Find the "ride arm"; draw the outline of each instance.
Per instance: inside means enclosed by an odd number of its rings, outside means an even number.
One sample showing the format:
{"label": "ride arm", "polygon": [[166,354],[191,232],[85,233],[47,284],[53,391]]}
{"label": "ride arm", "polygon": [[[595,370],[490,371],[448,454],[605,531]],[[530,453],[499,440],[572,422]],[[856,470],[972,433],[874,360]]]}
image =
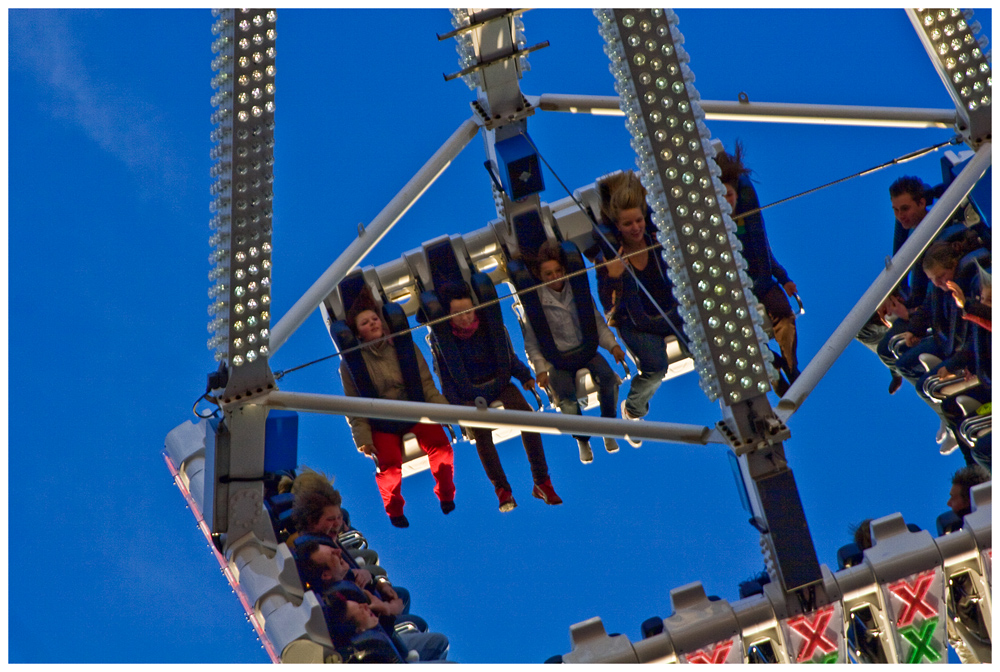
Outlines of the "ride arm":
{"label": "ride arm", "polygon": [[[373,445],[372,431],[368,419],[361,417],[352,417],[348,416],[346,418],[350,427],[354,441],[359,448],[366,445]],[[340,367],[340,374],[345,396],[356,397],[360,396],[349,374],[346,363],[342,363]]]}

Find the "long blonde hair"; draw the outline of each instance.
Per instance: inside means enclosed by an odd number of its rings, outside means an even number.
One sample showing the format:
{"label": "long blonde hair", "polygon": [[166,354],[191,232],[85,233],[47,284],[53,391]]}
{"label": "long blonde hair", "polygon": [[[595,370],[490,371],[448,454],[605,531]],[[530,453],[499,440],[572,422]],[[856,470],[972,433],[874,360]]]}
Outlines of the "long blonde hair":
{"label": "long blonde hair", "polygon": [[646,201],[647,192],[636,175],[630,170],[599,179],[597,183],[599,192],[602,196],[601,203],[601,214],[605,223],[609,225],[617,224],[621,211],[631,209],[640,209],[644,217],[648,214],[648,207]]}

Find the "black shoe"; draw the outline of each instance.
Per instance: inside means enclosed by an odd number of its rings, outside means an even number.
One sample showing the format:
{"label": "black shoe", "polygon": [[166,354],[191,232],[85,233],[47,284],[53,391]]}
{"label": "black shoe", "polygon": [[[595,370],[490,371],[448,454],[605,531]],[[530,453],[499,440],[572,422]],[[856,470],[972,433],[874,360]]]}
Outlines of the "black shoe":
{"label": "black shoe", "polygon": [[440,503],[442,512],[446,515],[450,513],[455,510],[455,505],[454,501],[443,501]]}
{"label": "black shoe", "polygon": [[894,373],[888,387],[888,393],[891,395],[895,394],[901,386],[903,381],[902,377]]}
{"label": "black shoe", "polygon": [[392,525],[398,528],[405,528],[409,527],[409,523],[407,518],[403,514],[398,516],[390,516],[390,521]]}

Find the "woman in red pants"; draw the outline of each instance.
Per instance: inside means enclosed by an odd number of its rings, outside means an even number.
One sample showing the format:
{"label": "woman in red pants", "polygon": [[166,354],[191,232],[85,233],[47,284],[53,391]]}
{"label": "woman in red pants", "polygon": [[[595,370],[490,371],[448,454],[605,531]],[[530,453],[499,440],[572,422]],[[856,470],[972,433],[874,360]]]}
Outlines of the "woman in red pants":
{"label": "woman in red pants", "polygon": [[[454,510],[453,453],[450,442],[441,425],[371,419],[362,417],[348,417],[354,439],[360,451],[377,458],[378,470],[376,479],[390,522],[397,527],[408,527],[409,523],[403,512],[405,501],[401,494],[402,441],[405,434],[411,433],[415,435],[421,449],[428,454],[435,485],[434,491],[440,501],[442,511],[447,514]],[[387,335],[379,308],[366,287],[347,313],[347,323],[360,342],[369,345],[361,350],[370,385],[358,386],[345,361],[340,368],[345,394],[349,396],[367,396],[384,399],[418,401],[448,404],[435,385],[428,366],[418,348],[413,348],[419,375],[419,387],[423,398],[415,399],[400,365],[400,360],[391,338],[382,339]],[[370,387],[360,392],[359,387]]]}

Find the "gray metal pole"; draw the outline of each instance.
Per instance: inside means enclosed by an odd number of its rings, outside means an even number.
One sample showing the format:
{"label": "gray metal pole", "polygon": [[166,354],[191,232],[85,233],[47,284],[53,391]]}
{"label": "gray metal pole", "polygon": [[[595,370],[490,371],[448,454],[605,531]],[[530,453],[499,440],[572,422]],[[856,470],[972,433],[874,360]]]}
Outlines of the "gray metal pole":
{"label": "gray metal pole", "polygon": [[[730,120],[784,123],[828,124],[922,128],[954,128],[957,118],[955,109],[905,108],[781,103],[745,103],[730,101],[702,100],[698,102],[709,120]],[[557,94],[541,94],[536,105],[541,110],[603,115],[624,116],[619,107],[619,97]]]}
{"label": "gray metal pole", "polygon": [[321,303],[324,299],[337,285],[371,250],[419,198],[469,142],[477,135],[479,127],[474,116],[462,124],[370,223],[359,236],[303,295],[271,330],[270,347],[272,357],[290,336]]}
{"label": "gray metal pole", "polygon": [[690,444],[725,443],[718,431],[703,426],[647,421],[638,422],[629,420],[535,412],[478,408],[465,406],[304,393],[274,391],[254,402],[289,410],[402,420],[425,423],[456,424],[465,427],[515,427],[522,430],[550,434],[570,434],[622,438],[626,435],[638,439]]}
{"label": "gray metal pole", "polygon": [[779,402],[776,413],[785,422],[799,407],[874,312],[937,234],[973,187],[991,165],[991,143],[985,143],[942,195],[890,262],[810,362]]}

